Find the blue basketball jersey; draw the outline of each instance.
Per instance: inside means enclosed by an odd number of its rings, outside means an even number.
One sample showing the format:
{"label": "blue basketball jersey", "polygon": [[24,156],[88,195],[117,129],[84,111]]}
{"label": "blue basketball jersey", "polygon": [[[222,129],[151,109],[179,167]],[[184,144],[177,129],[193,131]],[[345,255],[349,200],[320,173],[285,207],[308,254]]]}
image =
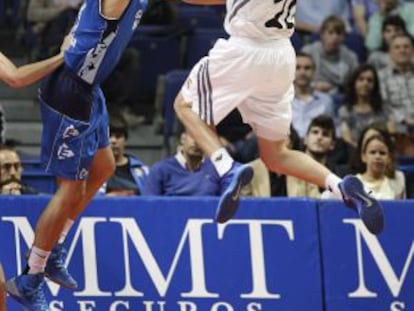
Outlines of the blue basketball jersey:
{"label": "blue basketball jersey", "polygon": [[99,84],[103,82],[112,71],[118,62],[122,53],[130,40],[147,6],[147,0],[131,0],[123,14],[119,19],[109,19],[105,17],[101,11],[101,0],[86,0],[81,8],[72,30],[73,41],[71,47],[66,50],[65,55],[65,63],[69,67],[82,79],[90,84]]}

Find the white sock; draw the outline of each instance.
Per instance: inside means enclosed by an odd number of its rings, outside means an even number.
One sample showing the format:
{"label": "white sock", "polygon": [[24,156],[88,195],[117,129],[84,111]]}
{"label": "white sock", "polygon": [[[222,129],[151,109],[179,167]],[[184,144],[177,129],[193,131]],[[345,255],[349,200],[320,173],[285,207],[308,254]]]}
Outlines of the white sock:
{"label": "white sock", "polygon": [[214,152],[210,157],[211,160],[219,176],[221,177],[227,173],[231,168],[233,164],[234,161],[230,155],[224,147],[223,147]]}
{"label": "white sock", "polygon": [[326,177],[325,183],[326,189],[327,189],[333,193],[337,198],[342,200],[343,199],[342,194],[338,186],[338,184],[343,180],[336,175],[332,173]]}
{"label": "white sock", "polygon": [[29,270],[28,274],[36,274],[44,272],[47,261],[49,256],[51,252],[43,250],[34,246],[33,246],[30,252],[29,258],[28,260]]}
{"label": "white sock", "polygon": [[62,244],[65,240],[67,235],[75,221],[69,218],[68,218],[66,222],[65,223],[59,238],[58,243],[58,244]]}

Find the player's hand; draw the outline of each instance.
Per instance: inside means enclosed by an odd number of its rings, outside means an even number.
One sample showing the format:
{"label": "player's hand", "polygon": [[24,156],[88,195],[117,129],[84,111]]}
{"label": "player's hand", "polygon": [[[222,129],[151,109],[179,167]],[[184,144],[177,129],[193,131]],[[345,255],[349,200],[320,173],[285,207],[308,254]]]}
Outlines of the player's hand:
{"label": "player's hand", "polygon": [[60,49],[60,53],[64,53],[65,50],[70,47],[70,46],[72,42],[72,35],[68,34],[70,35],[66,35],[61,45]]}
{"label": "player's hand", "polygon": [[404,122],[406,125],[410,126],[414,126],[414,117],[409,117],[405,119]]}
{"label": "player's hand", "polygon": [[15,182],[10,182],[10,183],[3,185],[3,187],[1,189],[1,194],[6,195],[21,195],[21,186],[19,183]]}

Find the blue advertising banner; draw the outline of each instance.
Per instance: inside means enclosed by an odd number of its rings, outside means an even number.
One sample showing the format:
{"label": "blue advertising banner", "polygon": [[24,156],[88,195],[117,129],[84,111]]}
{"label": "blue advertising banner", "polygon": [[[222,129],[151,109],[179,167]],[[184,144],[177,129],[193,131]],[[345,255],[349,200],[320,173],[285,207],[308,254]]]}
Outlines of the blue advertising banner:
{"label": "blue advertising banner", "polygon": [[385,229],[378,237],[369,233],[353,211],[346,208],[337,208],[339,203],[325,202],[319,202],[322,258],[324,276],[325,298],[325,311],[393,311],[414,310],[414,227],[413,223],[414,215],[414,201],[401,201],[399,202],[384,202],[385,216]]}
{"label": "blue advertising banner", "polygon": [[[217,202],[214,198],[96,198],[76,223],[66,241],[69,269],[79,283],[79,290],[73,291],[59,288],[56,284],[48,282],[45,289],[52,311],[66,310],[73,311],[122,311],[126,310],[143,311],[285,311],[323,310],[322,279],[316,202],[309,200],[243,200],[241,208],[236,218],[221,226],[212,221]],[[25,264],[24,254],[32,242],[36,220],[49,198],[45,196],[30,197],[0,197],[0,260],[4,266],[7,277],[20,273]],[[9,311],[22,310],[10,297],[8,303]]]}

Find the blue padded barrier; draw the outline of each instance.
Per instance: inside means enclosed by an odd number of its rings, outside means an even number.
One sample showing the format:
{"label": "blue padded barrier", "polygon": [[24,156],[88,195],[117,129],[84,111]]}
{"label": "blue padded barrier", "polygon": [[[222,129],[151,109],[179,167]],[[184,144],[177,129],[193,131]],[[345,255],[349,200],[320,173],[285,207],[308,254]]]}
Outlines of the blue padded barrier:
{"label": "blue padded barrier", "polygon": [[155,97],[156,85],[158,77],[173,69],[179,68],[180,64],[180,49],[181,37],[173,35],[171,36],[155,36],[150,34],[154,31],[154,27],[148,26],[139,26],[131,41],[129,46],[138,50],[140,63],[139,76],[136,85],[140,95],[144,98],[152,99]]}
{"label": "blue padded barrier", "polygon": [[[66,240],[68,252],[68,268],[80,284],[77,291],[64,290],[49,281],[44,288],[52,310],[210,311],[315,311],[361,311],[410,310],[414,303],[414,227],[411,222],[414,217],[414,201],[385,202],[386,228],[378,238],[367,232],[354,212],[337,201],[321,202],[303,199],[243,199],[237,216],[223,226],[212,221],[218,198],[185,198],[147,197],[121,198],[99,197],[94,200],[75,224]],[[20,273],[25,265],[24,253],[31,244],[36,220],[51,196],[0,196],[0,258],[7,277]],[[9,297],[8,311],[22,310]]]}
{"label": "blue padded barrier", "polygon": [[174,103],[175,99],[186,79],[189,73],[189,70],[174,70],[167,73],[165,77],[164,93],[163,104],[164,128],[164,143],[167,150],[167,154],[170,154],[170,145],[169,141],[171,136],[173,135],[176,117],[175,116]]}
{"label": "blue padded barrier", "polygon": [[22,176],[22,181],[36,190],[41,193],[51,194],[55,192],[57,188],[56,182],[55,180],[55,176],[49,173],[47,173],[42,170],[33,169],[35,170],[24,170]]}
{"label": "blue padded barrier", "polygon": [[[238,218],[225,225],[217,225],[212,220],[217,198],[145,198],[132,199],[100,198],[95,200],[78,221],[67,238],[68,256],[68,267],[79,283],[79,289],[75,291],[62,290],[49,281],[45,287],[47,296],[56,310],[146,310],[160,311],[158,303],[165,304],[164,310],[206,310],[260,310],[267,311],[282,310],[297,311],[322,309],[322,290],[315,201],[294,201],[284,200],[264,201],[244,200]],[[35,221],[48,197],[0,197],[0,258],[8,277],[19,272],[25,263],[23,255],[32,241]],[[22,310],[12,300],[8,299],[9,311]]]}
{"label": "blue padded barrier", "polygon": [[319,203],[320,232],[325,290],[325,311],[362,311],[373,310],[377,311],[396,310],[410,310],[414,305],[414,230],[413,222],[414,211],[414,201],[392,201],[384,202],[385,218],[385,230],[377,237],[369,233],[360,220],[355,218],[355,212],[345,208],[338,208],[338,202],[323,202]]}

